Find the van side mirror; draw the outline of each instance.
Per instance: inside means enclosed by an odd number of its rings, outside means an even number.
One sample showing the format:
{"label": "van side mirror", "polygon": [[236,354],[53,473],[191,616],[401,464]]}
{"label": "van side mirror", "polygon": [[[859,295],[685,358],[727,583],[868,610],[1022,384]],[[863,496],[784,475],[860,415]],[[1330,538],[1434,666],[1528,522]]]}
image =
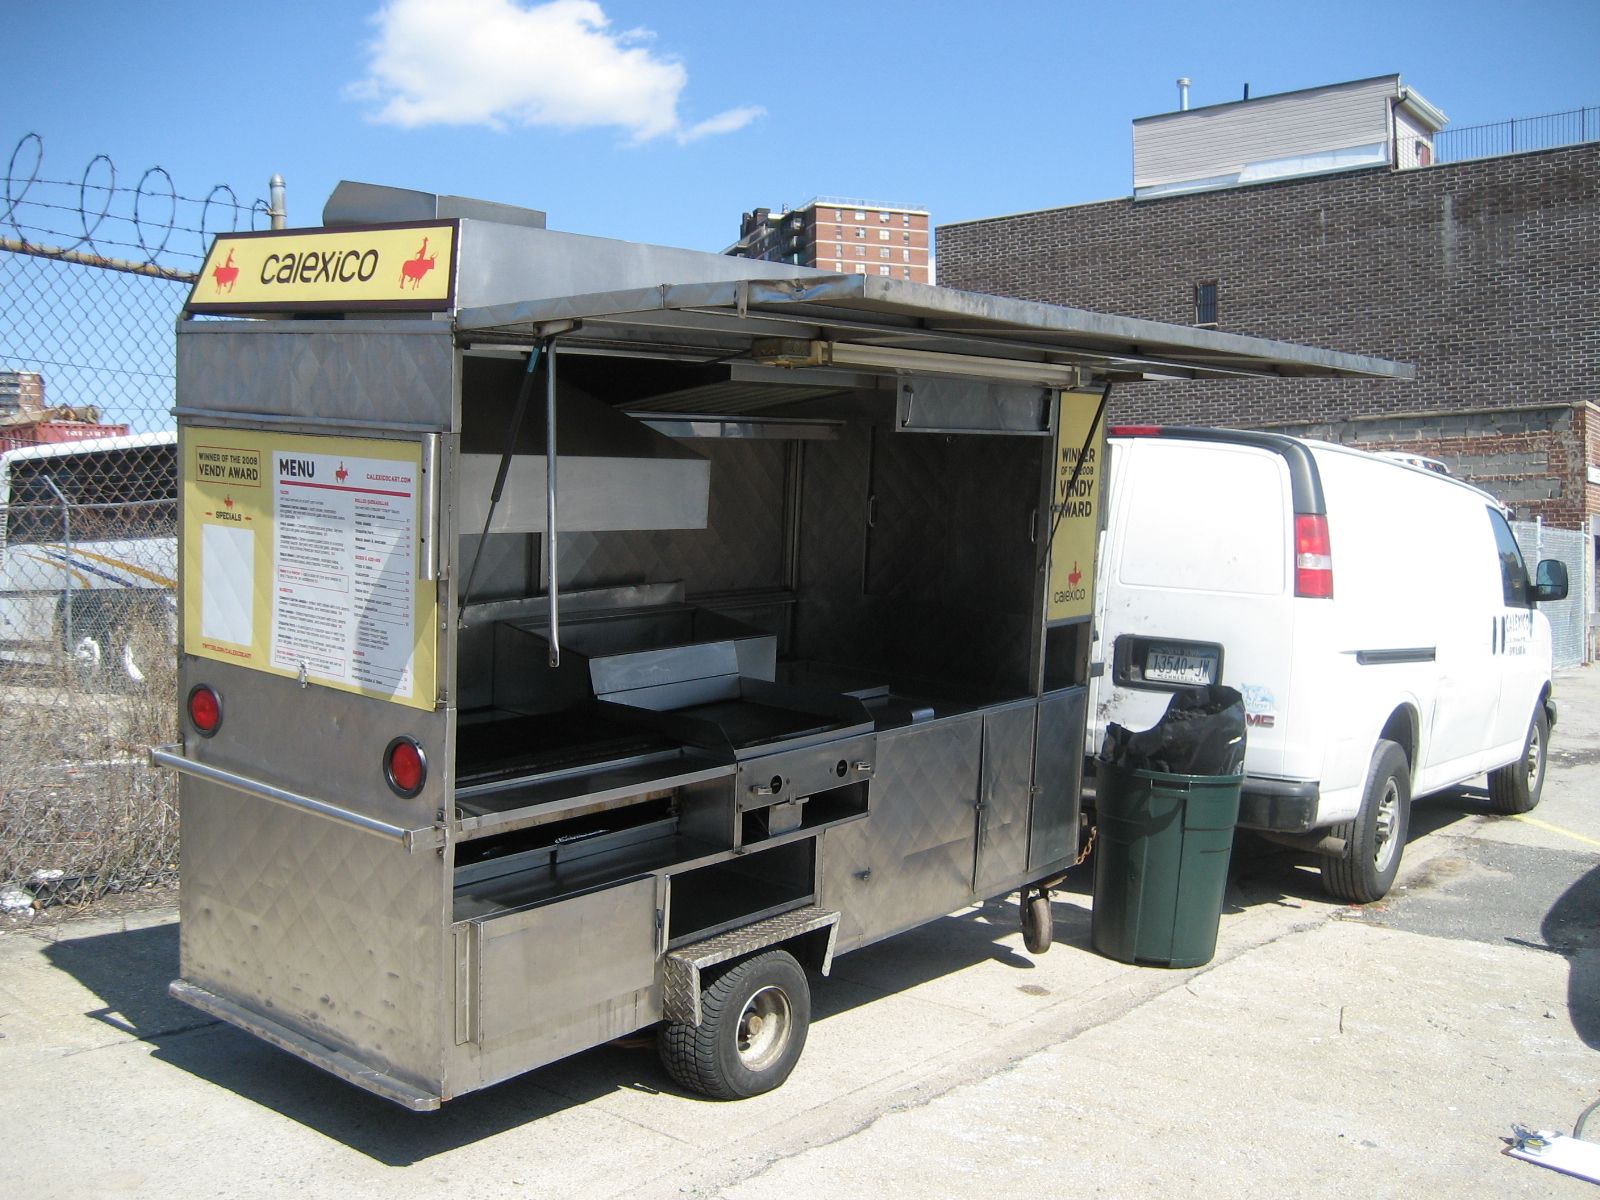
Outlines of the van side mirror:
{"label": "van side mirror", "polygon": [[1558,560],[1551,559],[1540,561],[1537,566],[1533,596],[1536,601],[1557,601],[1567,598],[1569,586],[1568,574],[1565,564]]}

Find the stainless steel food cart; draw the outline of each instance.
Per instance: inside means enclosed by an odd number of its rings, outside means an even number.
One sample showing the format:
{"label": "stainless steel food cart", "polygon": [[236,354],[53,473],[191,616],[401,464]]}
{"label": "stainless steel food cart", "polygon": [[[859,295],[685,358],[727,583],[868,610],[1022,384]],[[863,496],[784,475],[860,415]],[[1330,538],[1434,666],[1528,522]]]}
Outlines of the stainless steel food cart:
{"label": "stainless steel food cart", "polygon": [[1079,852],[1079,800],[1103,405],[1112,382],[1145,378],[1404,377],[1395,363],[915,284],[555,233],[537,213],[451,197],[341,184],[317,228],[219,238],[178,327],[178,413],[182,470],[182,743],[151,752],[182,775],[181,973],[174,995],[385,1097],[420,1110],[605,1041],[657,1026],[665,1065],[682,1085],[725,1098],[765,1091],[787,1077],[807,1035],[807,969],[980,899],[1021,891],[1031,949],[1049,944],[1047,887]]}

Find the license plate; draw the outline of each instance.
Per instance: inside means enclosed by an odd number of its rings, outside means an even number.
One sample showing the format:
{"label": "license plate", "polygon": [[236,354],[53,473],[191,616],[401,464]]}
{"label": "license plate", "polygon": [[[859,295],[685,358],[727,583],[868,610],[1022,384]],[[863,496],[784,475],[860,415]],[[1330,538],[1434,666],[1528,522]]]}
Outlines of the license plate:
{"label": "license plate", "polygon": [[1152,646],[1147,650],[1144,674],[1145,681],[1190,686],[1200,686],[1214,683],[1216,679],[1217,656],[1212,653],[1171,646]]}

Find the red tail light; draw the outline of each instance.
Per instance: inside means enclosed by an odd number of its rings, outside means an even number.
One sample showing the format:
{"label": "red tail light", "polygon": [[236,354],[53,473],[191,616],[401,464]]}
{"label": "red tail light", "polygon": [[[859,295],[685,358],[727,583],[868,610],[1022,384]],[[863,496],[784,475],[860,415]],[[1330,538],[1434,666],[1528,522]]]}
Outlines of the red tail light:
{"label": "red tail light", "polygon": [[209,737],[215,734],[220,726],[222,718],[220,698],[210,686],[201,684],[192,688],[188,695],[186,707],[191,724],[202,736]]}
{"label": "red tail light", "polygon": [[1295,520],[1295,593],[1296,597],[1329,598],[1333,597],[1333,572],[1327,519],[1324,515],[1297,514]]}
{"label": "red tail light", "polygon": [[426,759],[418,743],[408,737],[396,737],[387,747],[384,756],[384,774],[389,787],[402,797],[414,797],[422,790],[427,774]]}
{"label": "red tail light", "polygon": [[1158,425],[1118,425],[1108,427],[1108,435],[1117,437],[1154,436],[1161,432],[1162,427]]}

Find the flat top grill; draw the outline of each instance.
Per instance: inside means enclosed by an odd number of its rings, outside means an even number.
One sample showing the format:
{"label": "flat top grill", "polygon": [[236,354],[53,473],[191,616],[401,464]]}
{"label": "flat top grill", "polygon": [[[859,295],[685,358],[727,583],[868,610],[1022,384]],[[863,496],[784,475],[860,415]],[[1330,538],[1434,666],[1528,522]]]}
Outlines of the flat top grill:
{"label": "flat top grill", "polygon": [[517,716],[460,726],[457,738],[457,785],[462,787],[508,779],[554,774],[578,767],[669,752],[677,748],[677,743],[656,731],[625,726],[589,711]]}
{"label": "flat top grill", "polygon": [[674,710],[677,717],[707,723],[716,727],[736,750],[750,749],[788,740],[831,731],[840,728],[840,722],[812,713],[744,700],[727,700]]}

